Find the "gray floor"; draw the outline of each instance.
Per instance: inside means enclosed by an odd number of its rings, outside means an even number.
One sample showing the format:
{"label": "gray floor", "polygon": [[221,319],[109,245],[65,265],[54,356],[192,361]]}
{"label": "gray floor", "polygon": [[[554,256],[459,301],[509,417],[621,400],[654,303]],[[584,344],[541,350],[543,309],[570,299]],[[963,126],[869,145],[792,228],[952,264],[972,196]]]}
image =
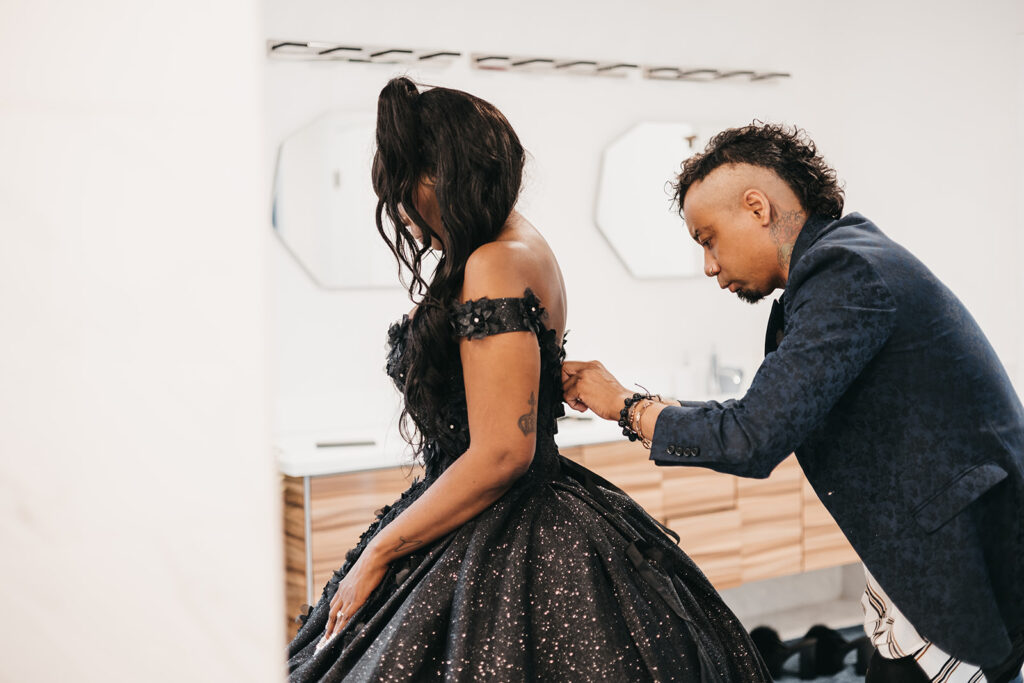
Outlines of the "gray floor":
{"label": "gray floor", "polygon": [[720,591],[723,599],[748,630],[764,625],[774,628],[784,641],[800,637],[814,624],[822,623],[832,628],[839,629],[863,624],[863,613],[860,600],[864,590],[864,574],[862,565],[858,564],[835,567],[744,584],[738,587]]}
{"label": "gray floor", "polygon": [[[864,586],[863,567],[859,563],[745,584],[739,587],[721,591],[722,597],[748,630],[764,625],[775,629],[784,641],[798,640],[812,626],[820,623],[839,630],[848,641],[863,635],[863,616],[860,601]],[[853,672],[857,653],[851,652],[847,658],[847,668],[835,675],[813,679],[820,682],[853,683],[865,680]],[[779,683],[794,683],[801,680],[795,674],[778,678]],[[785,670],[797,671],[797,662],[795,656],[786,665]]]}

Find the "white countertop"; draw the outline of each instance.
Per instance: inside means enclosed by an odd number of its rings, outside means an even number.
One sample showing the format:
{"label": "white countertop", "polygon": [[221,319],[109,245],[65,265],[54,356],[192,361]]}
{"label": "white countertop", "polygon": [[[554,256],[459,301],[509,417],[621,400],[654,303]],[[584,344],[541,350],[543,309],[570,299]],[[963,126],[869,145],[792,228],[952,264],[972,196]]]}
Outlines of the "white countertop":
{"label": "white countertop", "polygon": [[[383,436],[342,430],[326,430],[278,436],[275,440],[279,470],[286,475],[295,477],[316,476],[393,467],[410,464],[413,459],[412,450],[402,439],[397,430],[383,430]],[[588,416],[568,416],[559,420],[556,441],[561,449],[580,445],[616,441],[624,438],[617,423]]]}
{"label": "white countertop", "polygon": [[[341,429],[298,432],[277,435],[274,440],[279,469],[283,474],[295,477],[316,476],[403,466],[413,463],[413,451],[402,439],[396,428],[393,426],[361,431]],[[562,448],[624,440],[621,429],[616,422],[599,419],[590,414],[578,415],[571,413],[558,421],[557,445]],[[728,397],[713,397],[720,401]]]}

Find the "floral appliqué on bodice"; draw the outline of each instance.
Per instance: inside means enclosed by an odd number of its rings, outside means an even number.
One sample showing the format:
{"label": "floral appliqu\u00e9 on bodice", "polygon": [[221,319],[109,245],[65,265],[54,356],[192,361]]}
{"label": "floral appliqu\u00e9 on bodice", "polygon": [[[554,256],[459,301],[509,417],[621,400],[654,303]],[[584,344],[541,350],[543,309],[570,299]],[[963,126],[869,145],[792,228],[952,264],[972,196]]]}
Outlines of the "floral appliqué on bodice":
{"label": "floral appliqu\u00e9 on bodice", "polygon": [[[564,341],[559,345],[555,332],[544,324],[545,310],[532,290],[527,287],[523,297],[481,298],[452,304],[449,315],[453,336],[452,343],[456,345],[458,336],[476,340],[495,334],[519,331],[533,331],[537,336],[541,357],[541,372],[537,411],[538,440],[545,436],[552,437],[557,431],[557,418],[565,414],[562,399],[561,364],[565,357]],[[439,397],[438,406],[449,428],[448,433],[425,438],[422,455],[428,479],[438,475],[468,448],[470,439],[464,385],[461,364],[448,369],[449,385],[445,396]],[[388,331],[388,345],[386,371],[400,391],[404,393],[406,364],[404,353],[411,320],[407,314],[401,320],[391,325]]]}

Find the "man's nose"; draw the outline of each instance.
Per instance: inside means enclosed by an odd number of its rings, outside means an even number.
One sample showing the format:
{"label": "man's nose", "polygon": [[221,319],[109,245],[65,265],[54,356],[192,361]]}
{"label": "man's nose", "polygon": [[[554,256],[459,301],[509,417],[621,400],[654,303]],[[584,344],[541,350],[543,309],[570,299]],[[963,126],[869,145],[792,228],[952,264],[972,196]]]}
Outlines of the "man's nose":
{"label": "man's nose", "polygon": [[715,277],[720,270],[718,264],[716,263],[709,250],[705,250],[704,257],[704,272],[709,277]]}

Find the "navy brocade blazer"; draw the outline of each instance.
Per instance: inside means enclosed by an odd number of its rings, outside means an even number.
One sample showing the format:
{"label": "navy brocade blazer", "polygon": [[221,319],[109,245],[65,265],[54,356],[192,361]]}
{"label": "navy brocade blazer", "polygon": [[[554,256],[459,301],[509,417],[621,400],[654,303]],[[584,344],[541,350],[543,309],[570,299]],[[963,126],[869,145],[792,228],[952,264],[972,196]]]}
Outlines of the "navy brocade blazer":
{"label": "navy brocade blazer", "polygon": [[794,450],[807,478],[874,577],[921,634],[948,653],[980,666],[994,666],[1010,655],[1010,636],[1024,627],[1024,409],[992,347],[964,306],[923,264],[858,213],[836,220],[813,216],[807,221],[794,245],[787,288],[773,310],[766,337],[766,356],[744,397],[723,402],[683,402],[659,414],[650,455],[657,464],[701,466],[740,476],[764,478]]}

